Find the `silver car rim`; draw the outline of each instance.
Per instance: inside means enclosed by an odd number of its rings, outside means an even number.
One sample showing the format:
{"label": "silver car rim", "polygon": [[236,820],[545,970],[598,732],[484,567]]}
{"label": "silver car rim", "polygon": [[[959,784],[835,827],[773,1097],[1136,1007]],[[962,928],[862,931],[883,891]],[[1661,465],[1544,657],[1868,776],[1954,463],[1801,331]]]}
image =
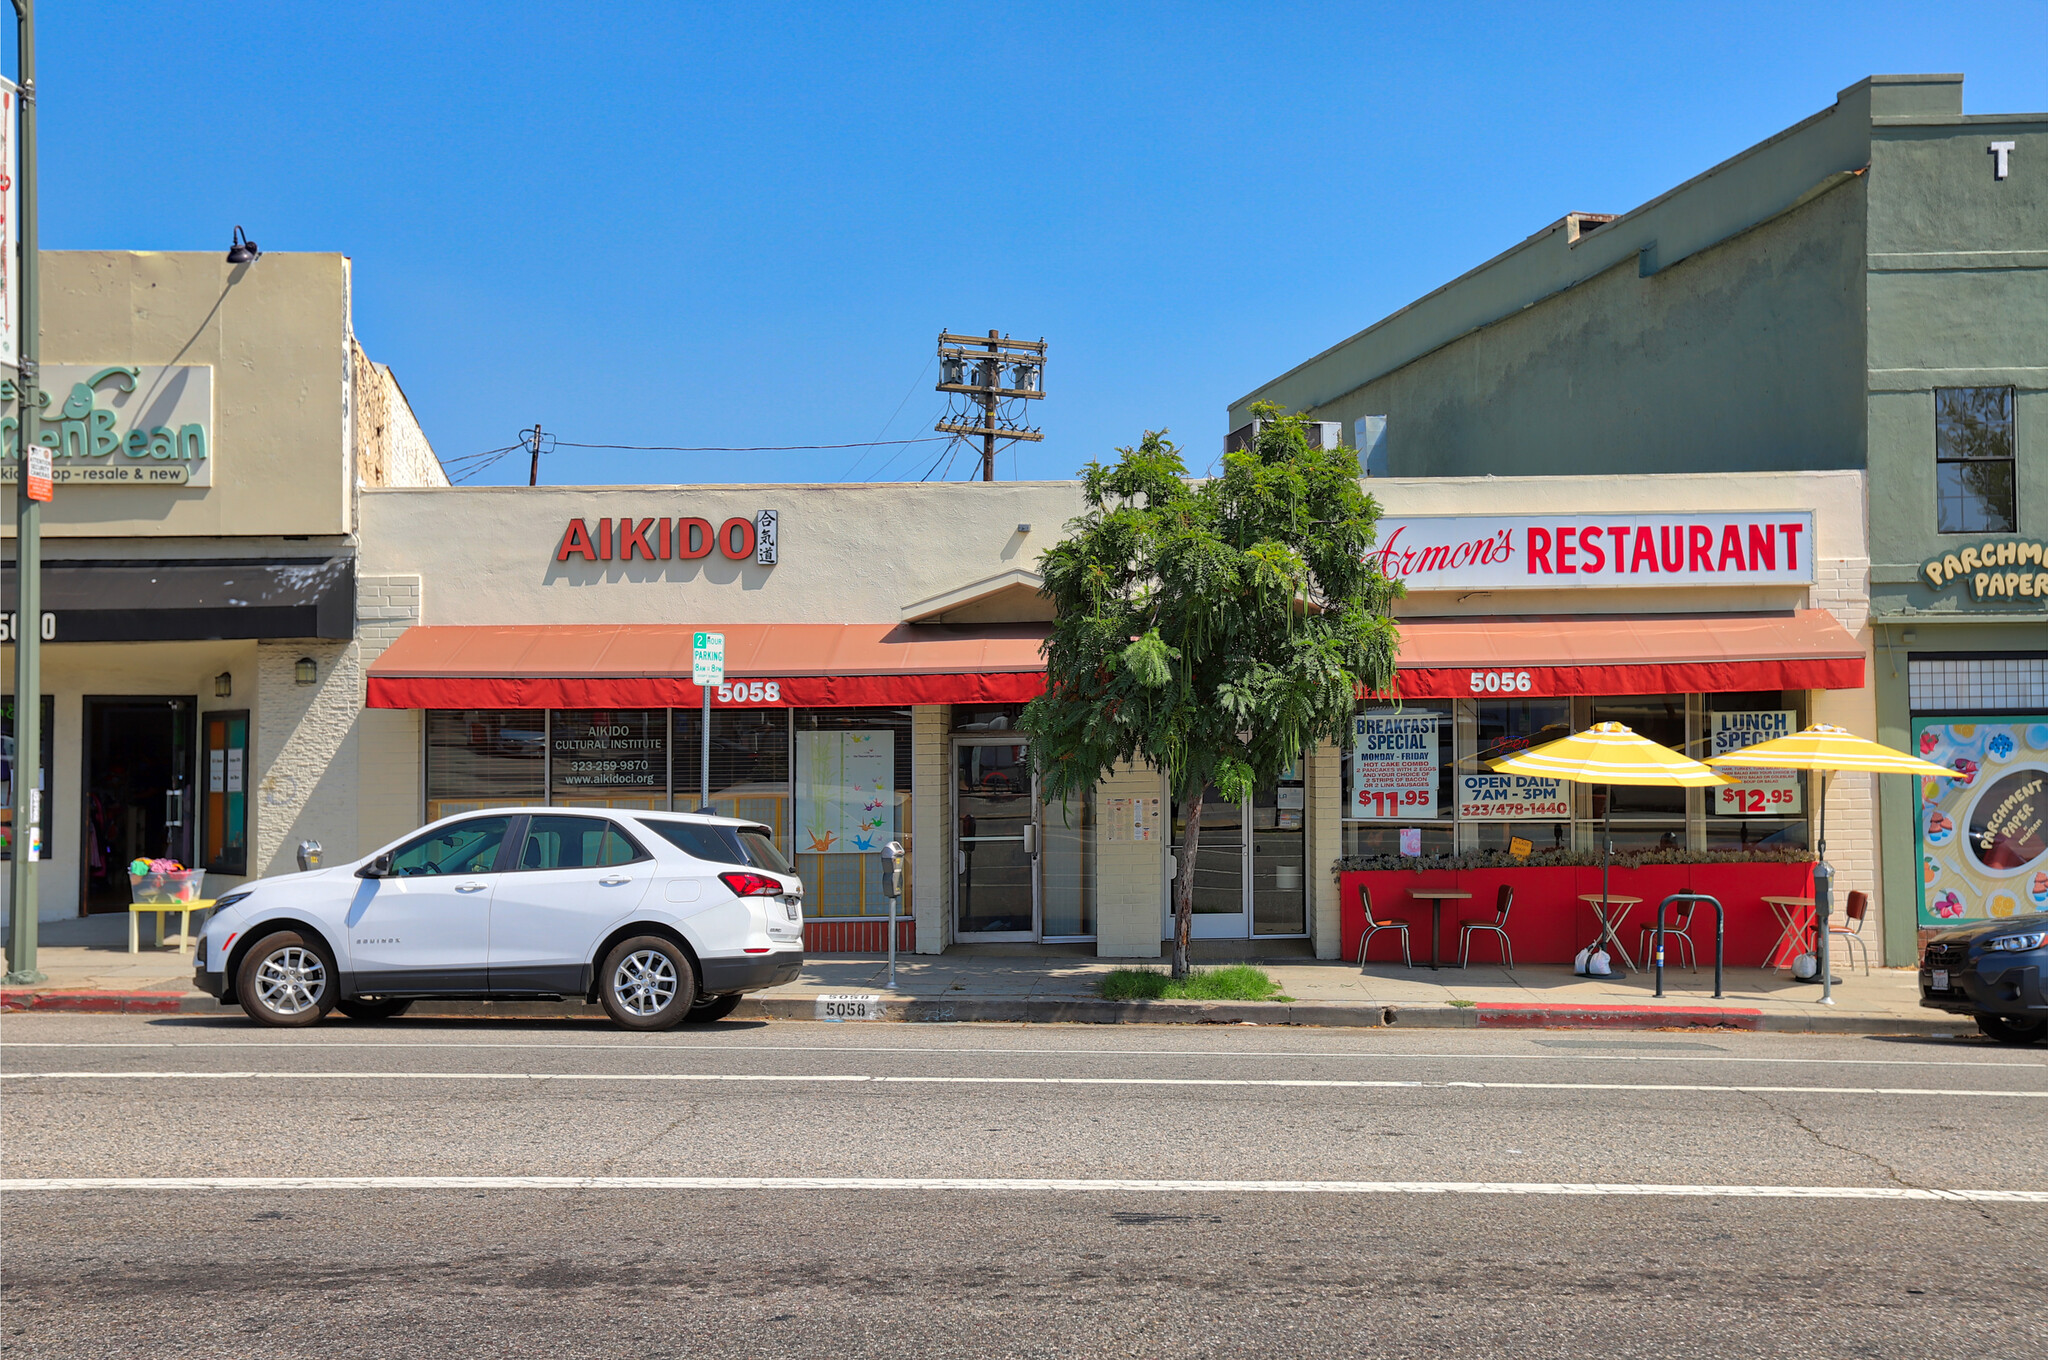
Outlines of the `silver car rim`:
{"label": "silver car rim", "polygon": [[297,1015],[316,1008],[324,994],[327,980],[324,962],[312,951],[299,945],[278,950],[262,960],[256,972],[255,980],[259,1001],[268,1009],[280,1015]]}
{"label": "silver car rim", "polygon": [[621,961],[614,973],[612,991],[622,1008],[636,1016],[651,1016],[666,1008],[675,998],[679,985],[677,972],[672,962],[661,952],[653,950],[634,951]]}

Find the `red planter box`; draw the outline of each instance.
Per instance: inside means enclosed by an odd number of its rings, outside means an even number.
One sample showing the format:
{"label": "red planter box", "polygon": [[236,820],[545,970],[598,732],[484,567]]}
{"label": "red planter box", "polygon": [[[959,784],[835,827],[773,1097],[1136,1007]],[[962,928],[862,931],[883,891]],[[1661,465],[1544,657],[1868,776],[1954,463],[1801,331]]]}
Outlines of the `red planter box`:
{"label": "red planter box", "polygon": [[[1598,865],[1460,870],[1429,869],[1346,872],[1340,875],[1342,955],[1355,962],[1366,923],[1360,889],[1370,893],[1375,917],[1409,922],[1411,950],[1418,967],[1430,956],[1430,903],[1409,896],[1413,889],[1452,888],[1472,893],[1471,899],[1444,901],[1439,949],[1444,963],[1456,964],[1459,924],[1466,920],[1493,920],[1500,885],[1513,885],[1514,895],[1507,928],[1516,963],[1568,963],[1598,932],[1592,907],[1577,898],[1601,892],[1601,870]],[[1643,899],[1621,922],[1618,932],[1624,947],[1645,967],[1647,950],[1638,949],[1642,925],[1654,922],[1657,905],[1670,893],[1697,892],[1716,896],[1725,910],[1725,961],[1730,967],[1761,967],[1782,926],[1761,898],[1766,895],[1812,896],[1812,864],[1729,863],[1662,865],[1612,869],[1608,892]],[[1703,966],[1710,966],[1713,953],[1714,913],[1703,905],[1697,909],[1690,930]],[[1474,937],[1472,955],[1474,963],[1499,963],[1498,937],[1486,934]],[[1372,942],[1373,962],[1399,961],[1399,947],[1394,937],[1383,933]],[[1667,966],[1678,963],[1675,949],[1667,952]]]}

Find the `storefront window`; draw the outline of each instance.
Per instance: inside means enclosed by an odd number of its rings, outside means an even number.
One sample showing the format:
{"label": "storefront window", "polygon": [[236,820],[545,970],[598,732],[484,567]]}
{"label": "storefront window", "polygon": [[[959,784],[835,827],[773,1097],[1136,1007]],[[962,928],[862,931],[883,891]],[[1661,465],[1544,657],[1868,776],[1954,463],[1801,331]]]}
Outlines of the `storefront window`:
{"label": "storefront window", "polygon": [[1041,937],[1049,939],[1087,939],[1096,935],[1095,862],[1096,800],[1092,789],[1060,804],[1046,804],[1041,811]]}
{"label": "storefront window", "polygon": [[[1737,768],[1721,771],[1741,778],[1740,784],[1704,790],[1706,848],[1713,850],[1796,850],[1808,848],[1809,776],[1796,771]],[[1805,727],[1804,694],[1795,690],[1705,695],[1702,738],[1705,755],[1719,755],[1795,733]]]}
{"label": "storefront window", "polygon": [[1568,847],[1572,792],[1564,781],[1491,772],[1487,763],[1572,734],[1571,701],[1567,698],[1540,698],[1521,700],[1492,700],[1473,703],[1473,758],[1459,764],[1458,818],[1467,828],[1467,849],[1510,851],[1517,840],[1527,841],[1532,850],[1557,851]]}
{"label": "storefront window", "polygon": [[[911,714],[907,708],[800,709],[794,713],[794,809],[797,871],[806,886],[806,911],[816,917],[888,915],[883,850],[893,840],[909,850],[911,837]],[[906,895],[910,892],[906,859]]]}
{"label": "storefront window", "polygon": [[549,716],[549,802],[554,805],[655,810],[667,806],[667,710],[555,710]]}
{"label": "storefront window", "polygon": [[486,807],[532,805],[545,801],[546,714],[538,710],[430,710],[425,714],[427,811],[429,821]]}
{"label": "storefront window", "polygon": [[1014,730],[1024,705],[1013,704],[997,705],[955,705],[951,711],[953,731],[957,733],[990,733]]}
{"label": "storefront window", "polygon": [[[16,703],[13,695],[0,698],[0,861],[12,859],[15,840],[12,823],[15,765]],[[54,730],[54,696],[44,695],[41,701],[40,739],[40,776],[37,786],[42,792],[36,859],[48,859],[52,851],[50,832],[52,817],[50,777]]]}
{"label": "storefront window", "polygon": [[1345,855],[1400,855],[1436,857],[1455,853],[1454,706],[1450,700],[1425,700],[1368,708],[1354,717],[1352,739],[1344,755],[1343,843]]}
{"label": "storefront window", "polygon": [[[786,709],[712,709],[709,813],[756,821],[773,829],[776,845],[786,856],[795,853],[790,834],[790,711]],[[699,709],[676,709],[673,714],[676,753],[673,809],[680,811],[698,811],[702,802],[700,776],[702,718]]]}

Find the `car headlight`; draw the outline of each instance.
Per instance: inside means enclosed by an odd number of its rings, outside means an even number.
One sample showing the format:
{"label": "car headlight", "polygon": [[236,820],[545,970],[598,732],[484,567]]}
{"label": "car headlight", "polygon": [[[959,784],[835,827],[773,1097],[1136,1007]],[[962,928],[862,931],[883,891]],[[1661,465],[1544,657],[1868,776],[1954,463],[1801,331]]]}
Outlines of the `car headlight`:
{"label": "car headlight", "polygon": [[1987,942],[1987,949],[1994,951],[2016,952],[2033,950],[2042,946],[2044,939],[2048,939],[2048,932],[2032,932],[1996,937]]}
{"label": "car headlight", "polygon": [[214,900],[214,907],[216,911],[236,905],[253,894],[253,888],[231,892]]}

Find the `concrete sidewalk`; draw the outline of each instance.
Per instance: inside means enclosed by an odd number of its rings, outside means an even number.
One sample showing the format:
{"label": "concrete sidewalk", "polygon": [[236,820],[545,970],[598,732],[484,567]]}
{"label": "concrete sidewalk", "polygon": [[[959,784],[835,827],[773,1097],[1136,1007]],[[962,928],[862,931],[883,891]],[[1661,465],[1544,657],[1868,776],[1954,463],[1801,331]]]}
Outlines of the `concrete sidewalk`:
{"label": "concrete sidewalk", "polygon": [[[1971,1021],[1920,1008],[1914,970],[1839,968],[1834,1006],[1820,1005],[1820,989],[1764,969],[1730,969],[1721,999],[1712,997],[1712,970],[1667,969],[1664,998],[1656,998],[1650,974],[1619,974],[1607,979],[1578,978],[1561,965],[1430,970],[1375,963],[1362,974],[1354,964],[1296,958],[1259,961],[1288,1002],[1104,1002],[1098,990],[1102,975],[1119,966],[1166,970],[1162,960],[1109,960],[1083,956],[990,954],[960,949],[941,956],[900,956],[894,990],[888,988],[886,960],[877,956],[813,955],[797,982],[749,997],[737,1014],[753,1018],[820,1019],[819,997],[844,993],[880,997],[879,1015],[897,1020],[1113,1023],[1250,1023],[1355,1026],[1646,1028],[1713,1026],[1792,1032],[1970,1033]],[[166,948],[127,953],[125,917],[99,917],[46,929],[39,959],[46,983],[0,991],[0,1010],[221,1014],[217,1003],[191,986],[191,957]],[[577,1002],[422,1002],[414,1014],[600,1018],[600,1009]]]}

